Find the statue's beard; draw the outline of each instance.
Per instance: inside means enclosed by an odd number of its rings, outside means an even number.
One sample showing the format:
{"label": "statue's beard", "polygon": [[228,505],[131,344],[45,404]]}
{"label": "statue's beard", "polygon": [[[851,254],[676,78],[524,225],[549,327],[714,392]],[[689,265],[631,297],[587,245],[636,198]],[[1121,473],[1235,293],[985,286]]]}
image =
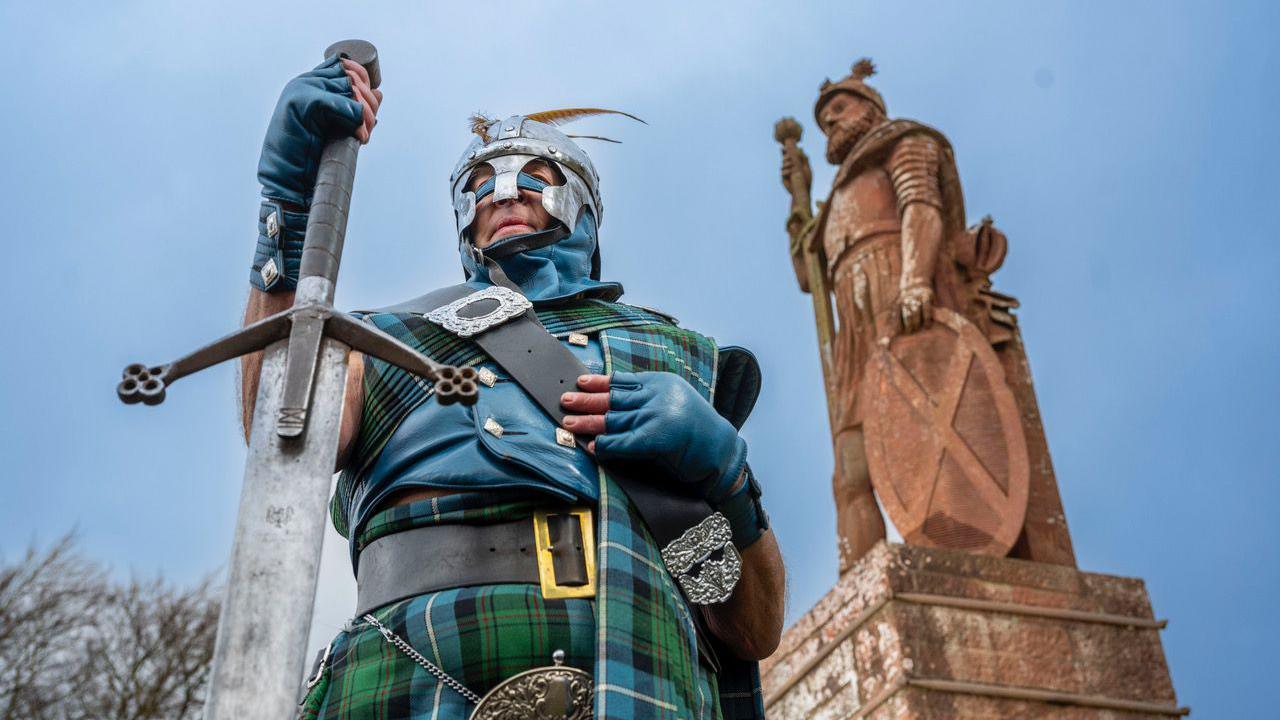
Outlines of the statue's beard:
{"label": "statue's beard", "polygon": [[838,122],[829,130],[826,154],[826,158],[829,163],[838,165],[843,162],[855,145],[880,122],[879,114],[872,109],[868,109],[855,119]]}

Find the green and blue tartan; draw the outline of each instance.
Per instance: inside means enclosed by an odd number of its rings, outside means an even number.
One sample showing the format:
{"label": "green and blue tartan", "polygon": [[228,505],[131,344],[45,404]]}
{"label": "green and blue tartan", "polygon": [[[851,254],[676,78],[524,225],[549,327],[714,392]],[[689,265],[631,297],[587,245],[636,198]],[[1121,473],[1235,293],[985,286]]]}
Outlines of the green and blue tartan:
{"label": "green and blue tartan", "polygon": [[[375,611],[376,618],[428,659],[476,694],[483,695],[506,678],[529,669],[551,665],[551,654],[558,649],[566,651],[566,664],[589,672],[593,669],[596,636],[595,601],[587,599],[545,600],[537,584],[505,584],[441,591],[401,601]],[[467,718],[474,706],[386,640],[376,628],[358,618],[334,639],[320,680],[303,698],[298,717],[306,720],[448,720]],[[362,548],[380,537],[415,527],[456,523],[483,524],[531,518],[535,508],[546,507],[546,501],[525,491],[457,494],[390,508],[371,519],[357,541]]]}
{"label": "green and blue tartan", "polygon": [[[719,653],[722,667],[718,677],[707,672],[699,660],[691,611],[662,562],[658,548],[624,492],[601,469],[599,502],[596,514],[598,546],[595,641],[596,718],[699,718],[752,719],[764,717],[757,663],[736,660],[726,651]],[[562,338],[570,332],[599,333],[607,372],[668,371],[682,376],[709,401],[713,401],[718,357],[717,345],[711,339],[675,326],[657,314],[627,305],[590,300],[571,306],[538,310],[539,318],[550,333]],[[340,480],[333,504],[334,525],[345,535],[351,489],[404,417],[431,396],[430,383],[372,358],[366,368],[365,416],[352,465]],[[441,362],[472,366],[486,357],[474,342],[457,338],[414,314],[377,314],[365,319]],[[375,532],[385,534],[440,520],[432,512],[394,508],[373,518],[358,536],[357,547],[365,547]],[[494,505],[489,512],[513,512]],[[329,719],[347,715],[317,715]]]}

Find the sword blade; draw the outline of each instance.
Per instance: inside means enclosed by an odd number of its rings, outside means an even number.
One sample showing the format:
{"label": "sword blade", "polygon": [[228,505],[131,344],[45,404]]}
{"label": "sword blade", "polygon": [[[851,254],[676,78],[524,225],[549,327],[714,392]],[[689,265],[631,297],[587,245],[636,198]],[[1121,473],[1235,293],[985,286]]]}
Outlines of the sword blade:
{"label": "sword blade", "polygon": [[[324,320],[317,317],[295,317],[290,339],[272,344],[264,355],[225,599],[217,635],[205,719],[282,718],[293,715],[305,665],[305,656],[319,569],[328,494],[336,460],[349,346],[330,338],[319,339]],[[359,147],[355,137],[331,141],[323,152],[308,225],[294,307],[309,302],[330,308],[341,257]],[[283,410],[286,420],[296,418],[301,421],[278,423]]]}
{"label": "sword blade", "polygon": [[266,350],[255,411],[225,598],[217,634],[206,720],[242,720],[246,718],[283,718],[293,716],[306,663],[305,655],[315,596],[330,487],[336,459],[346,367],[347,346],[333,339],[324,339],[306,431],[298,438],[282,438],[276,431],[276,418],[283,401],[287,341],[278,341]]}

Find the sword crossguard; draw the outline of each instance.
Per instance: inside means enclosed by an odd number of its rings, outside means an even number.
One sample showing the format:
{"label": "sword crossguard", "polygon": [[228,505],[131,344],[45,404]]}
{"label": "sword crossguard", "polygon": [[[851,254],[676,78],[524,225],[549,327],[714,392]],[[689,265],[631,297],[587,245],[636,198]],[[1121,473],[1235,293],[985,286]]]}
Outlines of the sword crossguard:
{"label": "sword crossguard", "polygon": [[211,366],[264,348],[274,342],[290,337],[285,376],[285,402],[277,422],[279,435],[295,438],[303,432],[310,400],[311,387],[323,337],[328,337],[341,342],[353,349],[436,383],[436,395],[441,404],[473,405],[478,397],[477,371],[472,367],[461,368],[437,363],[380,329],[342,313],[336,313],[325,303],[304,303],[254,323],[203,347],[171,363],[152,366],[136,362],[127,366],[117,387],[117,396],[126,404],[158,405],[165,400],[167,387],[180,378]]}

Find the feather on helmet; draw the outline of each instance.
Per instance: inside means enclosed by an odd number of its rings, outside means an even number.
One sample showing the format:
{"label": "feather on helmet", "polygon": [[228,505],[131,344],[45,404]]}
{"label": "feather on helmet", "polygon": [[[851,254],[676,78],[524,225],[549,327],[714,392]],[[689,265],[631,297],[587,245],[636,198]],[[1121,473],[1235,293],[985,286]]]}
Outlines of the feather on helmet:
{"label": "feather on helmet", "polygon": [[[582,213],[590,211],[598,229],[603,215],[599,187],[599,177],[588,155],[574,141],[574,137],[619,142],[598,136],[570,136],[558,127],[582,118],[599,115],[620,115],[644,123],[640,118],[625,112],[600,108],[565,108],[509,117],[499,120],[480,113],[473,114],[467,121],[474,136],[451,175],[450,184],[459,242],[468,243],[468,230],[475,217],[476,194],[468,189],[468,180],[479,165],[486,164],[492,168],[495,180],[494,199],[498,200],[517,196],[516,177],[528,162],[541,158],[558,169],[565,180],[564,184],[546,187],[541,193],[543,208],[554,218],[571,230],[576,227]],[[599,261],[597,256],[593,261],[593,276],[598,279]]]}

